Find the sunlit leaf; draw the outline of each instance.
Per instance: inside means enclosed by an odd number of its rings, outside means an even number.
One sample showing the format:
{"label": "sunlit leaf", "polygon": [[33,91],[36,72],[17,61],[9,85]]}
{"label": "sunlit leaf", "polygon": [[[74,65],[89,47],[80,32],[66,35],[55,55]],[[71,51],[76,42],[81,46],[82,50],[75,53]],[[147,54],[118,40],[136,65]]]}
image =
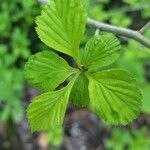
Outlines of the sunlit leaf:
{"label": "sunlit leaf", "polygon": [[111,64],[115,61],[117,60],[120,55],[120,43],[118,39],[112,34],[102,34],[104,35],[99,35],[94,37],[91,39],[90,39],[85,48],[85,49],[82,54],[81,62],[86,69],[93,70],[104,67]]}
{"label": "sunlit leaf", "polygon": [[136,82],[132,76],[131,74],[126,71],[118,69],[111,69],[113,70],[109,70],[96,73],[93,74],[88,76],[89,80],[89,88],[91,107],[92,109],[97,112],[97,113],[107,124],[111,124],[116,125],[121,124],[125,125],[132,121],[132,120],[136,118],[140,111],[141,106],[141,102],[142,96],[141,98],[141,93]]}
{"label": "sunlit leaf", "polygon": [[54,49],[61,52],[69,55],[77,59],[79,59],[79,45],[83,36],[84,31],[87,17],[87,14],[83,5],[81,1],[79,0],[53,0],[47,5],[45,7],[42,12],[41,16],[37,17],[36,24],[37,22],[37,26],[36,30],[40,38],[45,44]]}
{"label": "sunlit leaf", "polygon": [[56,91],[48,92],[34,98],[32,102],[29,106],[27,110],[27,115],[30,125],[32,131],[47,131],[58,127],[62,125],[64,118],[64,117],[66,110],[67,104],[68,102],[71,89],[77,76],[75,76],[73,80],[64,88],[58,91]]}
{"label": "sunlit leaf", "polygon": [[30,83],[34,86],[44,91],[48,91],[53,90],[60,84],[65,81],[65,79],[69,77],[72,74],[76,72],[76,70],[70,67],[64,59],[63,59],[55,53],[51,51],[42,51],[44,52],[40,52],[30,57],[30,58],[28,61],[25,66],[25,75],[29,82]]}

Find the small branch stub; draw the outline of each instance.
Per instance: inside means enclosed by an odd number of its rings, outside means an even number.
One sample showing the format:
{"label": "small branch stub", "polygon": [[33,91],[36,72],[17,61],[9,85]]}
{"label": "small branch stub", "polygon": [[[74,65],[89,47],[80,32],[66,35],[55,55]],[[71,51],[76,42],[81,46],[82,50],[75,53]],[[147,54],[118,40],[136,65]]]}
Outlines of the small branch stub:
{"label": "small branch stub", "polygon": [[146,25],[141,28],[140,32],[141,34],[145,33],[149,28],[150,30],[150,20]]}

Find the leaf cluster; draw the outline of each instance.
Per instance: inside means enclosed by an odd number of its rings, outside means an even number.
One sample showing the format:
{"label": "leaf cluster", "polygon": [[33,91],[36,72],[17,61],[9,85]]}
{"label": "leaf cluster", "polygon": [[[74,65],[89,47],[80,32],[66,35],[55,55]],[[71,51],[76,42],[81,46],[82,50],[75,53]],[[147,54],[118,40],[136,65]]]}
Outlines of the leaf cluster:
{"label": "leaf cluster", "polygon": [[[78,67],[76,68],[71,67],[66,61],[53,51],[43,51],[31,56],[25,67],[25,76],[31,84],[44,92],[45,93],[34,98],[27,110],[27,114],[32,131],[49,130],[53,129],[62,125],[65,113],[69,100],[79,107],[89,107],[94,111],[108,124],[117,125],[121,124],[125,125],[127,124],[137,117],[140,111],[141,103],[141,93],[135,80],[129,72],[121,69],[107,69],[105,68],[117,60],[120,54],[120,41],[112,34],[104,34],[95,36],[88,41],[84,49],[80,51],[80,43],[83,37],[84,32],[87,19],[87,12],[85,7],[85,3],[79,0],[53,0],[43,8],[41,15],[37,17],[36,22],[37,25],[36,30],[41,40],[48,46],[59,52],[61,52],[70,56],[76,61]],[[69,82],[67,86],[59,90],[56,90],[58,86],[69,78]]]}

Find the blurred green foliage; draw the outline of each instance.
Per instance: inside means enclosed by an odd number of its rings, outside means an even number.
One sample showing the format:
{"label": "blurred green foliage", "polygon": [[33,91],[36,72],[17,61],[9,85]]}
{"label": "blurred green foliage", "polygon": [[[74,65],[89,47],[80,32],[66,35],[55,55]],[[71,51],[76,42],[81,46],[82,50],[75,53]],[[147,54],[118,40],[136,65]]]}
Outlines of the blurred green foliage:
{"label": "blurred green foliage", "polygon": [[[132,21],[132,19],[126,12],[126,11],[122,10],[125,8],[120,8],[116,2],[114,6],[110,6],[111,4],[111,0],[90,0],[89,3],[90,8],[89,11],[89,16],[99,21],[104,21],[112,23],[112,24],[126,27],[130,25]],[[109,8],[111,9],[108,9]]]}
{"label": "blurred green foliage", "polygon": [[127,4],[128,4],[129,7],[131,11],[136,10],[141,10],[142,16],[144,18],[149,18],[150,16],[150,10],[149,12],[150,6],[150,0],[122,0]]}
{"label": "blurred green foliage", "polygon": [[19,121],[20,117],[21,119],[23,109],[22,109],[20,101],[23,94],[23,77],[22,70],[20,69],[15,68],[17,67],[12,66],[15,60],[15,57],[8,53],[7,50],[7,46],[3,45],[0,45],[0,84],[0,100],[2,107],[3,105],[2,111],[0,114],[0,119],[4,120],[4,121],[8,120],[10,115],[14,121]]}
{"label": "blurred green foliage", "polygon": [[35,39],[31,38],[30,37],[34,36],[35,32],[34,31],[34,19],[36,15],[40,12],[40,8],[37,2],[36,1],[26,0],[27,1],[14,0],[10,2],[10,0],[6,0],[4,1],[0,1],[0,18],[1,22],[0,27],[0,107],[1,105],[0,114],[0,119],[4,121],[6,121],[10,118],[17,122],[21,119],[24,109],[22,106],[21,101],[24,95],[23,92],[24,88],[23,67],[25,61],[30,55],[30,46],[31,48],[34,43]]}
{"label": "blurred green foliage", "polygon": [[105,141],[105,145],[107,149],[108,150],[122,150],[126,149],[131,150],[149,150],[150,148],[150,136],[148,134],[148,130],[149,132],[148,128],[144,127],[140,128],[142,129],[133,129],[132,131],[128,131],[124,129],[113,129],[112,132],[111,138],[110,138],[106,140]]}

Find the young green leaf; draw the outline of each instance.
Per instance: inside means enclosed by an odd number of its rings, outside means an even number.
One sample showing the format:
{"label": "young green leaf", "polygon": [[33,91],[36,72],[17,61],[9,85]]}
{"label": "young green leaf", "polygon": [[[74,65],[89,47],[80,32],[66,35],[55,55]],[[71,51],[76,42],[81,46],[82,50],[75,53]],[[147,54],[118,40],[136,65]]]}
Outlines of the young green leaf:
{"label": "young green leaf", "polygon": [[91,70],[93,70],[101,68],[111,64],[115,61],[117,60],[120,55],[120,43],[118,39],[112,34],[108,33],[110,34],[105,34],[96,36],[89,40],[89,41],[86,45],[85,49],[82,54],[81,58],[81,62],[84,67],[90,71]]}
{"label": "young green leaf", "polygon": [[[41,40],[50,47],[58,51],[69,55],[73,57],[77,63],[80,69],[75,69],[69,66],[66,61],[53,52],[51,51],[45,51],[32,56],[27,63],[25,67],[25,74],[30,83],[46,92],[40,96],[36,97],[30,105],[27,111],[27,114],[32,131],[48,130],[57,128],[62,125],[67,105],[69,98],[75,105],[84,107],[89,105],[97,114],[101,116],[104,121],[109,124],[115,124],[113,125],[121,124],[125,125],[135,118],[136,118],[139,113],[141,105],[141,93],[134,78],[127,71],[116,69],[105,71],[97,72],[117,60],[120,54],[120,41],[112,34],[106,34],[95,36],[88,42],[84,51],[81,51],[81,56],[79,56],[79,47],[85,28],[87,17],[86,8],[87,0],[53,0],[47,5],[43,9],[41,16],[37,17],[37,26],[36,30]],[[56,87],[72,74],[76,74],[69,84],[61,90],[55,91]]]}
{"label": "young green leaf", "polygon": [[70,92],[73,85],[77,77],[77,74],[68,85],[64,88],[58,91],[56,91],[48,92],[34,98],[32,102],[29,106],[27,110],[27,115],[30,125],[32,131],[47,131],[57,127],[61,126],[63,122],[66,109],[69,98]]}
{"label": "young green leaf", "polygon": [[77,59],[79,59],[79,45],[83,36],[84,31],[87,18],[87,14],[81,0],[53,0],[47,5],[45,7],[42,12],[41,16],[37,17],[37,26],[36,30],[40,38],[45,44],[54,49],[61,52],[69,55]]}
{"label": "young green leaf", "polygon": [[29,83],[30,83],[37,88],[38,88],[46,92],[49,91],[53,90],[60,84],[65,81],[65,79],[69,77],[72,74],[76,72],[76,70],[69,66],[67,62],[55,53],[52,51],[43,51],[31,56],[31,57],[28,61],[25,66],[25,76],[27,80],[28,78]]}
{"label": "young green leaf", "polygon": [[73,104],[79,107],[84,107],[88,106],[89,102],[90,102],[89,98],[88,85],[88,80],[84,74],[82,72],[77,79],[74,84],[70,95],[70,99]]}
{"label": "young green leaf", "polygon": [[121,124],[125,125],[135,119],[139,113],[141,105],[141,93],[138,87],[136,82],[132,76],[131,74],[126,71],[118,69],[111,69],[113,70],[104,71],[92,74],[93,75],[88,75],[89,81],[89,88],[91,107],[92,109],[97,112],[97,114],[101,116],[102,118],[106,123],[116,125]]}

